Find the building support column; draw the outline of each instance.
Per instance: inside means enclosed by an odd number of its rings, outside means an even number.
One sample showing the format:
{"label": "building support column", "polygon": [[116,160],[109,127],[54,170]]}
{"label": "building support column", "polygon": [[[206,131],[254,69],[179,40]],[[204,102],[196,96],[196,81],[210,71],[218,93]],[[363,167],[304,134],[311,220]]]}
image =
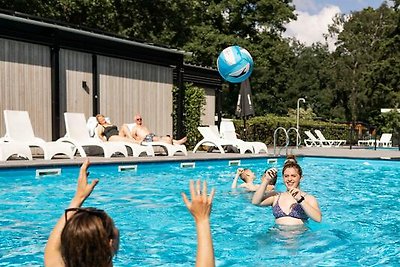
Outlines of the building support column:
{"label": "building support column", "polygon": [[177,127],[176,131],[177,135],[176,138],[179,139],[183,138],[185,135],[184,119],[185,119],[184,101],[185,97],[185,89],[183,81],[184,70],[182,66],[183,65],[178,65],[176,69],[177,71],[177,84],[178,88],[177,105]]}
{"label": "building support column", "polygon": [[219,129],[222,119],[222,91],[221,87],[217,87],[215,91],[216,91],[216,105],[217,123]]}
{"label": "building support column", "polygon": [[56,44],[50,48],[51,80],[51,110],[52,116],[51,114],[52,126],[52,140],[56,140],[61,137],[60,129],[60,125],[63,121],[61,117],[63,112],[60,109],[60,103],[63,99],[60,99],[60,57],[59,59],[60,53],[60,47]]}
{"label": "building support column", "polygon": [[91,115],[95,116],[100,113],[100,104],[99,85],[99,78],[97,60],[98,59],[96,54],[92,54],[92,100],[92,104],[93,114]]}

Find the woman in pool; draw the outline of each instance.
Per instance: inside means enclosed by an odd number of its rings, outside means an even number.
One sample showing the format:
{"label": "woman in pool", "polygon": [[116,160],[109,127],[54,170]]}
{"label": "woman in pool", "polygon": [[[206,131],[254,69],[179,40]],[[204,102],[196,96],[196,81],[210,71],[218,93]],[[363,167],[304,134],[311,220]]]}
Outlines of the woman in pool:
{"label": "woman in pool", "polygon": [[[77,266],[104,267],[109,267],[113,266],[112,259],[118,250],[119,246],[119,231],[115,226],[113,220],[109,217],[105,211],[92,208],[81,208],[82,205],[98,183],[98,179],[93,180],[89,185],[87,169],[90,163],[87,159],[81,167],[75,195],[72,199],[68,208],[58,221],[50,235],[47,242],[44,255],[44,262],[46,267],[51,266],[59,267],[64,266],[68,267]],[[212,190],[210,196],[207,196],[207,185],[204,181],[202,192],[200,189],[200,181],[197,181],[196,187],[192,181],[190,184],[190,190],[192,201],[190,202],[184,193],[182,194],[184,202],[190,212],[195,220],[198,238],[198,246],[197,251],[196,266],[214,266],[215,262],[209,220],[211,209],[213,196],[215,191]]]}
{"label": "woman in pool", "polygon": [[284,192],[274,195],[265,195],[264,193],[269,181],[272,177],[264,180],[253,196],[252,201],[253,204],[263,206],[272,206],[273,215],[275,216],[275,223],[283,225],[300,225],[305,223],[310,218],[319,223],[322,219],[322,215],[317,201],[315,197],[305,192],[300,189],[300,182],[302,178],[302,169],[296,162],[290,161],[285,164],[282,171],[283,176],[283,180],[287,190]]}
{"label": "woman in pool", "polygon": [[[254,180],[256,179],[256,175],[249,169],[238,168],[235,176],[231,186],[232,189],[239,187],[240,188],[244,188],[248,191],[251,192],[255,192],[258,188],[261,185],[257,184],[254,184]],[[273,178],[269,179],[269,184],[267,184],[266,191],[270,191],[274,190],[277,179],[277,172],[276,168],[272,168],[265,171],[261,179],[263,181],[267,177],[271,177]],[[241,180],[245,183],[243,183],[238,186],[237,183],[240,176]]]}

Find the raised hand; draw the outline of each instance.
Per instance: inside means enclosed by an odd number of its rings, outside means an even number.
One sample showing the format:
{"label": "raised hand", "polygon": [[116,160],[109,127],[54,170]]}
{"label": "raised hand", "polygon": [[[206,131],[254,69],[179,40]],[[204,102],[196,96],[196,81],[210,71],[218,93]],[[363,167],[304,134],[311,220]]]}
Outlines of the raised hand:
{"label": "raised hand", "polygon": [[205,180],[203,183],[203,187],[201,191],[201,184],[200,180],[197,180],[195,185],[194,181],[190,181],[190,186],[191,203],[184,192],[182,194],[183,200],[187,208],[190,212],[196,221],[200,221],[209,218],[212,206],[212,201],[215,193],[215,189],[212,189],[209,197],[207,194],[207,184]]}
{"label": "raised hand", "polygon": [[75,195],[76,198],[83,202],[91,193],[97,184],[98,183],[98,179],[94,179],[89,185],[88,182],[88,173],[87,171],[90,164],[89,160],[87,158],[82,165],[80,169],[80,172],[77,183],[77,189]]}
{"label": "raised hand", "polygon": [[262,182],[267,181],[269,181],[277,177],[277,169],[275,168],[271,168],[266,171],[262,177]]}
{"label": "raised hand", "polygon": [[299,201],[300,200],[302,196],[301,195],[301,191],[297,188],[293,188],[289,190],[289,194],[297,201]]}
{"label": "raised hand", "polygon": [[212,205],[212,202],[215,192],[213,188],[209,196],[207,194],[207,185],[206,181],[203,182],[203,186],[201,191],[201,184],[200,180],[197,180],[195,185],[194,181],[190,181],[190,185],[191,203],[188,199],[185,193],[182,193],[183,200],[187,208],[190,212],[194,219],[196,224],[197,238],[197,246],[196,267],[211,267],[215,266],[215,261],[214,254],[213,243],[211,235],[210,223],[209,219]]}

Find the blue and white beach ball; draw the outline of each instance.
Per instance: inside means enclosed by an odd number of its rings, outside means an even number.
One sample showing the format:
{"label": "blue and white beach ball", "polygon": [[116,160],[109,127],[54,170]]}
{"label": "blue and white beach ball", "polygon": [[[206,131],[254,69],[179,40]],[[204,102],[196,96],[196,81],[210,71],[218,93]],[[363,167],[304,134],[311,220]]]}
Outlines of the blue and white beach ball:
{"label": "blue and white beach ball", "polygon": [[222,51],[218,57],[217,62],[217,68],[220,74],[223,78],[229,82],[234,83],[239,83],[247,79],[251,74],[253,70],[253,60],[249,52],[245,49],[238,46],[231,46],[226,48]]}

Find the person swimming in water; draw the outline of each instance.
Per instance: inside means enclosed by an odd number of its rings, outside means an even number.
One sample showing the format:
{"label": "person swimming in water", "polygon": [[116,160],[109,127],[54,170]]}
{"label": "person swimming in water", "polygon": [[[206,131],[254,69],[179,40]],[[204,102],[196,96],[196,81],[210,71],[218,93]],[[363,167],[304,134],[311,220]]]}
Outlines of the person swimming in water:
{"label": "person swimming in water", "polygon": [[276,223],[282,225],[303,225],[309,218],[317,222],[321,222],[322,216],[318,202],[315,197],[310,194],[308,194],[300,189],[300,182],[302,178],[302,170],[299,164],[293,161],[288,161],[284,166],[282,171],[283,177],[283,181],[287,190],[278,194],[265,194],[265,190],[269,182],[269,178],[264,180],[253,195],[252,202],[254,205],[265,206],[272,206],[272,210]]}
{"label": "person swimming in water", "polygon": [[[254,184],[254,180],[256,179],[256,174],[255,176],[254,172],[249,169],[238,168],[235,176],[231,186],[232,189],[237,188],[244,188],[248,191],[251,192],[255,192],[258,188],[261,185],[257,184]],[[276,168],[272,168],[265,171],[261,179],[262,180],[267,179],[267,176],[271,176],[271,179],[269,179],[269,183],[266,188],[266,191],[270,191],[274,190],[277,179],[277,170]],[[238,186],[238,182],[239,176],[241,179],[244,183],[243,183]]]}

